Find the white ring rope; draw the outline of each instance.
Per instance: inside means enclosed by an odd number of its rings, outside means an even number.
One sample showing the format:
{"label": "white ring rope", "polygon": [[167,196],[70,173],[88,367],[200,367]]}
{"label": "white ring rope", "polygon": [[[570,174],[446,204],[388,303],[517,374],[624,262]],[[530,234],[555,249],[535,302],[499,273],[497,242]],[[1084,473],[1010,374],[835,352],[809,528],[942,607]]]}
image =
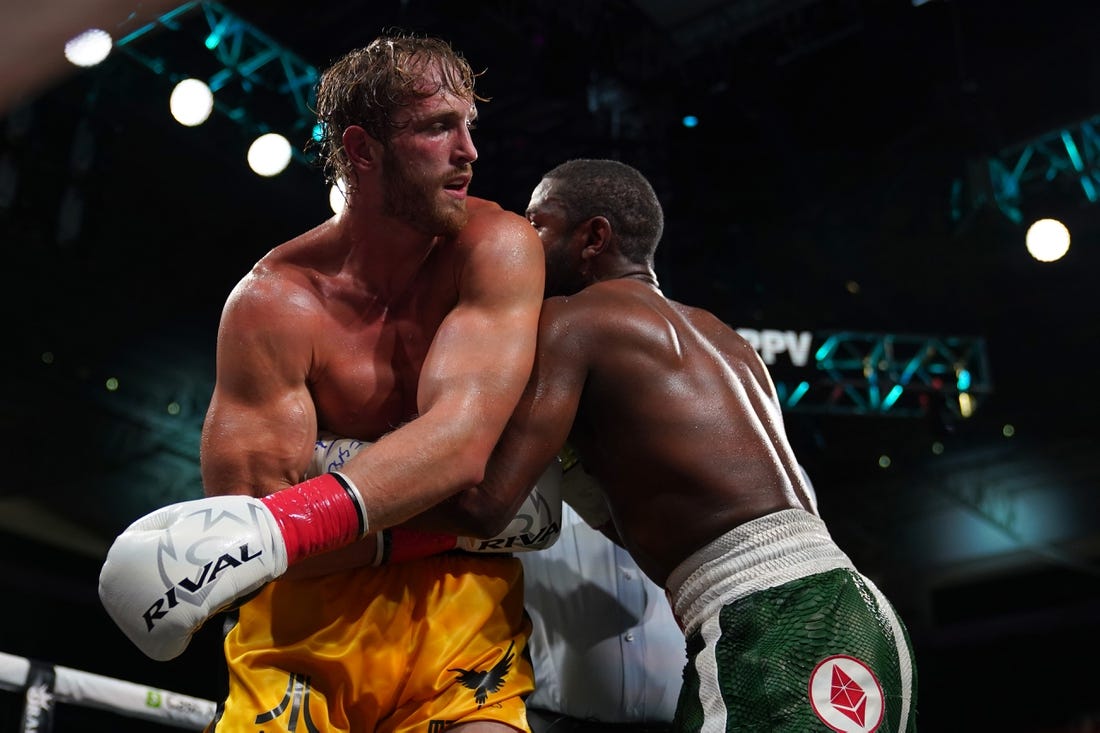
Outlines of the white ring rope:
{"label": "white ring rope", "polygon": [[[60,666],[53,665],[55,677],[52,693],[52,701],[86,706],[180,728],[201,731],[214,717],[216,706],[214,702],[173,692]],[[0,689],[18,692],[26,689],[32,663],[28,659],[0,652]],[[34,695],[28,690],[28,702],[51,692],[43,690]]]}

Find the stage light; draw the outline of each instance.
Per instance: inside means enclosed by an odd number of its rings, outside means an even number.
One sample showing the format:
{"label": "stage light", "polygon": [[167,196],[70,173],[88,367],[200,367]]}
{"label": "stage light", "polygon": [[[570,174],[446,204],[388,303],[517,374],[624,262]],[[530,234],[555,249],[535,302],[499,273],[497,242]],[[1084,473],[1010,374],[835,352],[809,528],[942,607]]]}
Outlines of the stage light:
{"label": "stage light", "polygon": [[969,390],[972,382],[972,376],[969,370],[964,368],[957,368],[956,373],[957,377],[956,382],[956,386],[959,391],[965,391]]}
{"label": "stage light", "polygon": [[698,126],[699,120],[697,116],[693,115],[687,115],[682,118],[682,123],[684,127],[689,128],[694,128]]}
{"label": "stage light", "polygon": [[895,404],[902,394],[904,390],[903,386],[899,384],[893,386],[886,396],[883,400],[881,406],[882,411],[887,411]]}
{"label": "stage light", "polygon": [[203,81],[189,77],[179,82],[173,90],[170,99],[170,108],[173,118],[182,125],[193,127],[201,124],[209,118],[213,108],[213,95],[208,85]]}
{"label": "stage light", "polygon": [[247,158],[250,168],[259,175],[269,177],[279,174],[285,169],[291,160],[292,152],[289,141],[283,136],[277,133],[267,133],[257,138],[249,147]]}
{"label": "stage light", "polygon": [[208,35],[204,41],[205,47],[213,52],[221,43],[224,36],[234,25],[234,21],[233,17],[227,14],[221,19]]}
{"label": "stage light", "polygon": [[341,180],[331,186],[329,193],[329,205],[334,214],[340,214],[346,206],[346,201],[343,181]]}
{"label": "stage light", "polygon": [[960,392],[958,395],[959,413],[963,418],[968,418],[972,416],[975,408],[974,401],[970,394],[965,392]]}
{"label": "stage light", "polygon": [[74,65],[82,67],[92,67],[103,61],[110,53],[113,43],[112,38],[108,32],[100,29],[89,29],[72,38],[65,44],[64,55]]}
{"label": "stage light", "polygon": [[1061,259],[1068,251],[1070,244],[1070,233],[1063,223],[1054,219],[1044,218],[1036,221],[1028,228],[1025,239],[1028,252],[1037,260],[1043,262],[1051,262]]}

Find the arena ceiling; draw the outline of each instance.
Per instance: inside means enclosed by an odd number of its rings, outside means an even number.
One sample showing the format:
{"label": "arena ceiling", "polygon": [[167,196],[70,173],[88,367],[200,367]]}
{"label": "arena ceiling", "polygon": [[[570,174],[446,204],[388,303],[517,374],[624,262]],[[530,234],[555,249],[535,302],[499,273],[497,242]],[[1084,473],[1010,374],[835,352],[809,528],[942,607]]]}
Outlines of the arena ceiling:
{"label": "arena ceiling", "polygon": [[[636,165],[651,177],[666,206],[668,223],[657,266],[666,294],[710,308],[738,327],[824,334],[835,331],[977,337],[987,345],[992,386],[969,421],[937,408],[921,418],[789,412],[788,429],[817,486],[823,512],[843,546],[899,600],[927,649],[944,650],[1056,628],[1072,632],[1098,613],[1100,551],[1094,346],[1098,311],[1090,277],[1097,271],[1100,208],[1058,181],[1026,191],[1027,212],[1056,214],[1071,224],[1075,240],[1065,261],[1041,266],[1024,252],[1022,230],[992,206],[952,197],[953,184],[973,185],[975,165],[1007,148],[1100,114],[1100,57],[1092,34],[1100,24],[1100,5],[1071,2],[1005,3],[989,0],[803,0],[380,2],[283,3],[237,0],[224,6],[318,68],[390,27],[445,36],[484,72],[474,192],[520,211],[543,170],[570,157],[615,157]],[[102,68],[54,74],[7,112],[2,152],[17,176],[0,194],[0,219],[12,283],[3,296],[12,340],[2,413],[12,472],[3,489],[4,527],[17,544],[29,537],[59,553],[30,577],[21,563],[10,574],[23,590],[69,599],[67,562],[95,562],[117,530],[156,505],[197,495],[197,432],[211,384],[213,338],[222,301],[246,268],[266,250],[329,214],[318,172],[297,163],[276,179],[259,179],[245,168],[243,132],[225,119],[185,130],[167,116],[167,79],[117,53]],[[79,217],[63,216],[67,193],[79,200]],[[679,124],[685,113],[699,116],[695,129]],[[112,375],[120,380],[117,393],[102,388]]]}

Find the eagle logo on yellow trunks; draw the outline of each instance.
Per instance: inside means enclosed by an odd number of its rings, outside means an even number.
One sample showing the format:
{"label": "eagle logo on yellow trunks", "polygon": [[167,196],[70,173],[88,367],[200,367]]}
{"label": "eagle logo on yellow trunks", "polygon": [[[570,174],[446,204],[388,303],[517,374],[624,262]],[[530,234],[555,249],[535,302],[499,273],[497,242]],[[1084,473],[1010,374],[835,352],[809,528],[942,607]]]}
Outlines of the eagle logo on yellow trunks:
{"label": "eagle logo on yellow trunks", "polygon": [[507,675],[510,670],[514,656],[513,650],[514,646],[514,640],[509,646],[503,657],[493,667],[486,671],[474,670],[467,670],[460,668],[451,668],[447,670],[458,673],[456,680],[465,687],[474,691],[475,697],[479,708],[486,703],[489,694],[497,692],[503,687]]}

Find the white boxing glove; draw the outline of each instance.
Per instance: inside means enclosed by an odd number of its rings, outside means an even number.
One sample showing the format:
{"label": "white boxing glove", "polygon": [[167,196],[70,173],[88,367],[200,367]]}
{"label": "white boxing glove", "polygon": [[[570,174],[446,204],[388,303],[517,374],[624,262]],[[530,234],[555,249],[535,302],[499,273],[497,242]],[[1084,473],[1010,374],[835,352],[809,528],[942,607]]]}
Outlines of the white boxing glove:
{"label": "white boxing glove", "polygon": [[287,571],[286,547],[272,513],[259,499],[243,496],[219,496],[175,504],[156,511],[131,524],[112,544],[99,578],[99,595],[109,615],[135,645],[154,660],[167,661],[182,653],[197,630],[210,617]]}
{"label": "white boxing glove", "polygon": [[458,548],[471,552],[488,553],[506,553],[544,549],[554,544],[560,535],[562,510],[562,470],[560,462],[556,458],[544,470],[508,525],[494,537],[486,539],[467,537],[458,537]]}
{"label": "white boxing glove", "polygon": [[373,443],[353,438],[342,437],[326,432],[321,432],[316,440],[310,463],[305,472],[306,478],[317,476],[329,471],[338,471],[348,461],[366,447]]}
{"label": "white boxing glove", "polygon": [[165,661],[179,656],[205,621],[281,575],[298,559],[352,542],[366,532],[366,522],[358,494],[342,475],[327,474],[262,498],[234,495],[211,497],[174,504],[155,511],[132,523],[112,544],[99,577],[99,598],[110,616],[137,648],[154,660]]}

